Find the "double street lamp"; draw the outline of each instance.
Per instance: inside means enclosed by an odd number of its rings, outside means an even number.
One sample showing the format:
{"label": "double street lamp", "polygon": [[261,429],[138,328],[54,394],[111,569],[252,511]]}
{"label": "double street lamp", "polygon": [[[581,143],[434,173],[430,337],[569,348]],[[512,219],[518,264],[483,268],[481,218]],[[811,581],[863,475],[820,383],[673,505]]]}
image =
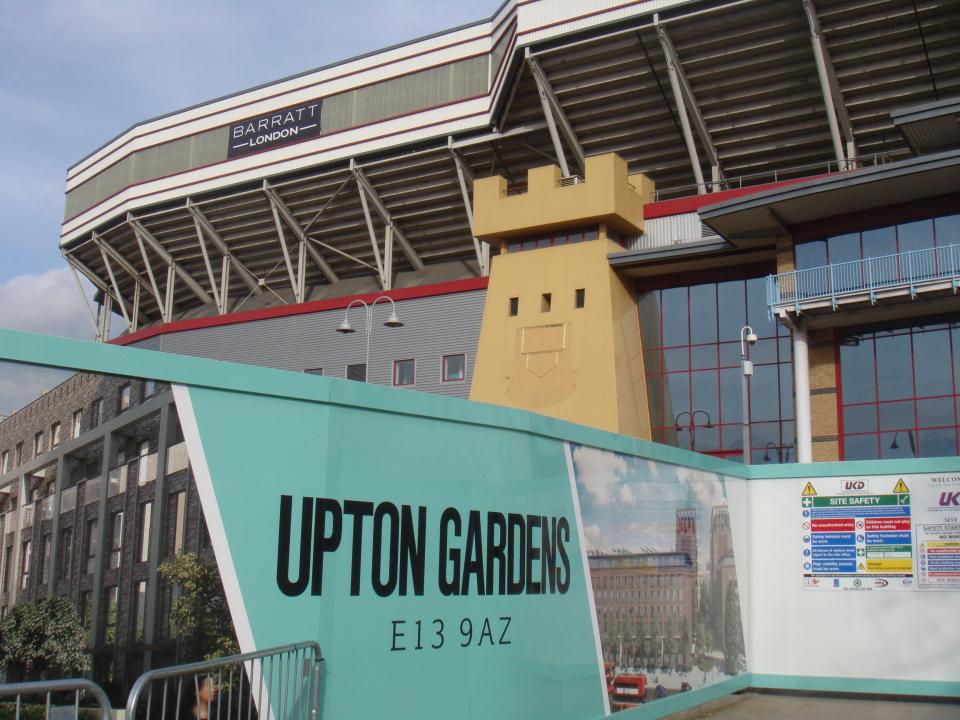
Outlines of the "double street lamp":
{"label": "double street lamp", "polygon": [[364,306],[365,315],[366,353],[365,351],[364,378],[365,383],[369,380],[369,360],[372,334],[373,330],[373,314],[375,306],[382,301],[391,303],[391,314],[383,325],[390,328],[402,327],[404,323],[400,321],[396,311],[396,305],[391,297],[384,295],[380,295],[369,304],[359,299],[354,300],[346,307],[343,321],[335,331],[344,334],[352,334],[356,331],[349,321],[349,311],[356,305]]}

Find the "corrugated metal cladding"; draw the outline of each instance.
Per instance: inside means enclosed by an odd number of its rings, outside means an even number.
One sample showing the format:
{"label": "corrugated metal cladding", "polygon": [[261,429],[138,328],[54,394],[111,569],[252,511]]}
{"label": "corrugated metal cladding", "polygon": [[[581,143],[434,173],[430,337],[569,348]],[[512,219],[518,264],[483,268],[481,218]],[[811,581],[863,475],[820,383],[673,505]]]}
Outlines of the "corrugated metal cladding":
{"label": "corrugated metal cladding", "polygon": [[649,249],[701,241],[715,235],[712,230],[704,227],[700,220],[698,213],[693,212],[644,220],[644,234],[638,238],[636,249]]}
{"label": "corrugated metal cladding", "polygon": [[[392,385],[394,360],[415,359],[415,383],[411,389],[464,398],[468,398],[486,291],[480,290],[397,302],[397,311],[404,327],[390,328],[382,326],[390,311],[389,304],[380,302],[375,309],[370,356],[369,380],[373,383]],[[353,307],[348,317],[356,332],[350,336],[335,332],[344,317],[343,309],[183,331],[144,340],[134,345],[169,352],[299,371],[322,368],[324,376],[346,378],[346,365],[364,363],[366,338],[363,307]],[[443,382],[441,378],[442,356],[463,353],[466,357],[466,379],[460,382]]]}

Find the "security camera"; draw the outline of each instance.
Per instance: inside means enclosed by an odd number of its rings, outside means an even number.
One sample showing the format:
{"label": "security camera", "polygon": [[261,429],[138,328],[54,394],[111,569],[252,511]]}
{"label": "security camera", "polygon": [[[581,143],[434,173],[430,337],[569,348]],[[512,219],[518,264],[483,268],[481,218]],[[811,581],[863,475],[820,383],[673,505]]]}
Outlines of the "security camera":
{"label": "security camera", "polygon": [[751,347],[757,343],[758,339],[757,335],[752,332],[746,335],[746,341]]}

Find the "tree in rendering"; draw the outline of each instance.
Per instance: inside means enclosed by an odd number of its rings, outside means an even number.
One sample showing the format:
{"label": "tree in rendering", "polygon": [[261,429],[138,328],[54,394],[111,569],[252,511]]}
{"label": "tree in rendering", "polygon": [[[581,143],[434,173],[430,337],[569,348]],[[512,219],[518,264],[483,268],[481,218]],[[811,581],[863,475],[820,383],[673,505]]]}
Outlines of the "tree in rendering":
{"label": "tree in rendering", "polygon": [[724,611],[724,671],[728,674],[732,675],[745,670],[746,664],[742,624],[737,584],[735,580],[731,580],[728,584],[726,600]]}
{"label": "tree in rendering", "polygon": [[63,597],[55,596],[36,605],[24,603],[14,606],[0,622],[0,666],[11,679],[54,678],[75,675],[87,669],[90,661],[86,651],[86,634],[80,617],[73,605]]}
{"label": "tree in rendering", "polygon": [[177,638],[177,650],[178,662],[191,661],[227,656],[238,652],[236,638],[222,586],[216,569],[203,562],[196,554],[186,553],[175,556],[159,566],[159,574],[173,589],[170,611],[170,621]]}

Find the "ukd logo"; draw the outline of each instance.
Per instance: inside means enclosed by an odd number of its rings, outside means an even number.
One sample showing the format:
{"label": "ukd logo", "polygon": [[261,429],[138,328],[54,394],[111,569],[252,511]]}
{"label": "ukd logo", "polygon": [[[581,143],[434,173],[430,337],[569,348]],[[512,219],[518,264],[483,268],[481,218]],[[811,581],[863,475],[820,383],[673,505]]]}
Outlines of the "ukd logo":
{"label": "ukd logo", "polygon": [[869,492],[868,484],[866,480],[860,479],[858,480],[850,480],[844,481],[841,489],[841,493],[864,493]]}
{"label": "ukd logo", "polygon": [[939,500],[939,505],[942,507],[949,507],[960,506],[960,491],[956,491],[952,492],[941,492]]}

